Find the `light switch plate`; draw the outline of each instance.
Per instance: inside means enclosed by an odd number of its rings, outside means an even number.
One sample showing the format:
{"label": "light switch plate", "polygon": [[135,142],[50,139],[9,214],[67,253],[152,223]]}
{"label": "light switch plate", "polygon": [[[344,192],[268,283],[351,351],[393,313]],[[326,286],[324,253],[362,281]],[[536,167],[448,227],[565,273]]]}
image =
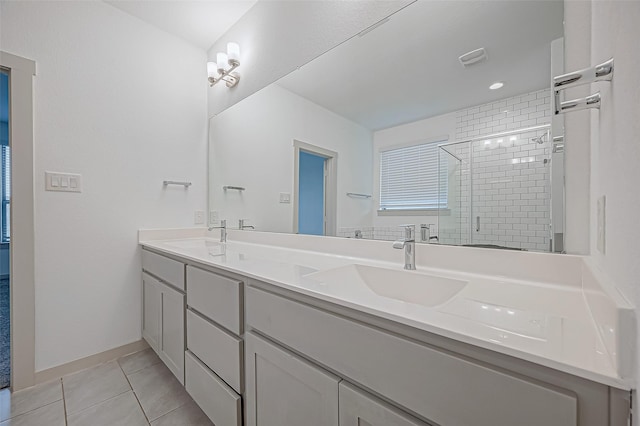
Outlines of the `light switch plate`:
{"label": "light switch plate", "polygon": [[289,193],[281,192],[279,195],[279,202],[282,203],[286,203],[286,204],[290,203],[291,198],[291,194]]}
{"label": "light switch plate", "polygon": [[196,210],[194,214],[194,224],[199,225],[205,224],[204,223],[205,219],[205,212],[201,210]]}
{"label": "light switch plate", "polygon": [[82,192],[82,176],[79,174],[64,173],[56,172],[45,172],[45,191],[70,192]]}
{"label": "light switch plate", "polygon": [[597,201],[597,248],[600,253],[605,254],[606,248],[606,196],[600,196]]}

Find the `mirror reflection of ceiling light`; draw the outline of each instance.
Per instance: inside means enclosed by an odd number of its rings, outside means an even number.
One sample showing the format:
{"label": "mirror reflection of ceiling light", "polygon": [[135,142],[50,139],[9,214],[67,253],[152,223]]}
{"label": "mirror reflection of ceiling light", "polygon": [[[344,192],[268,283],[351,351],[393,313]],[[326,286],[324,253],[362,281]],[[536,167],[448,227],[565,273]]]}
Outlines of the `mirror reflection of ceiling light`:
{"label": "mirror reflection of ceiling light", "polygon": [[228,88],[234,87],[238,84],[240,77],[234,70],[240,66],[240,49],[238,44],[233,42],[227,43],[227,52],[218,52],[216,58],[216,62],[207,62],[207,68],[208,80],[211,87],[220,81],[225,81]]}
{"label": "mirror reflection of ceiling light", "polygon": [[495,82],[489,86],[489,89],[494,90],[496,90],[501,88],[504,86],[504,82],[500,81],[496,82]]}

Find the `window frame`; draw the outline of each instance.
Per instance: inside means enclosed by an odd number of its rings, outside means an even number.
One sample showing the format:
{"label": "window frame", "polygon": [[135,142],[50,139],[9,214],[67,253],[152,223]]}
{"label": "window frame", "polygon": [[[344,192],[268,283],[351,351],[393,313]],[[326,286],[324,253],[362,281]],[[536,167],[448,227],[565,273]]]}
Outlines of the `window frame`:
{"label": "window frame", "polygon": [[378,199],[377,214],[383,216],[404,215],[408,216],[413,215],[432,215],[441,212],[445,214],[449,211],[448,174],[444,172],[447,179],[445,185],[447,189],[445,193],[446,198],[446,202],[442,203],[443,200],[437,195],[435,207],[425,207],[409,206],[405,208],[401,207],[394,208],[382,207],[383,195],[383,163],[384,153],[386,152],[418,147],[422,145],[432,145],[436,150],[436,174],[438,178],[436,185],[436,194],[439,194],[441,172],[438,151],[440,145],[447,144],[449,140],[449,135],[445,135],[437,137],[426,138],[403,143],[383,146],[378,148],[377,152],[378,182]]}

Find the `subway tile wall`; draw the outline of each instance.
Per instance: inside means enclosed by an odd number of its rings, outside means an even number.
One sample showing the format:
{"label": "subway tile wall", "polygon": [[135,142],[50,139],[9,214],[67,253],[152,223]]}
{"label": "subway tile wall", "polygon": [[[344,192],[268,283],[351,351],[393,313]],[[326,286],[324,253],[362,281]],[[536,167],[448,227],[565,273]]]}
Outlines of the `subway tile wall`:
{"label": "subway tile wall", "polygon": [[[460,234],[457,238],[464,244],[486,244],[548,252],[550,236],[550,142],[548,136],[544,136],[542,144],[533,140],[546,134],[546,128],[534,131],[518,132],[502,137],[489,138],[454,146],[451,151],[463,160],[456,176],[460,181],[456,186],[460,192],[456,205],[450,206],[453,218],[458,218],[460,225]],[[550,90],[546,89],[462,110],[456,112],[456,140],[473,139],[488,135],[536,126],[550,124],[551,120]],[[446,227],[441,225],[442,242],[446,242],[449,234],[455,236],[458,230],[453,226]]]}

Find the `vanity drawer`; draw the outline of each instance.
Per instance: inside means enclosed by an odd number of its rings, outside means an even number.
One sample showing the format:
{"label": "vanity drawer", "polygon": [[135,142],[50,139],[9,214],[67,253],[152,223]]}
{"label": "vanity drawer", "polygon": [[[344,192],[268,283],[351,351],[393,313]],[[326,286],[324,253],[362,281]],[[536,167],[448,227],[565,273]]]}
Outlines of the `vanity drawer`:
{"label": "vanity drawer", "polygon": [[486,366],[441,350],[363,324],[253,287],[248,287],[246,294],[247,325],[313,359],[344,377],[381,395],[432,422],[443,425],[472,426],[516,425],[523,426],[577,426],[577,397],[570,392]]}
{"label": "vanity drawer", "polygon": [[241,290],[243,282],[187,265],[187,302],[188,306],[209,318],[216,323],[238,335],[242,334],[241,308],[242,298]]}
{"label": "vanity drawer", "polygon": [[242,393],[241,367],[242,357],[242,340],[234,336],[209,322],[199,315],[187,309],[187,348],[194,354],[208,367],[213,371],[238,393]]}
{"label": "vanity drawer", "polygon": [[185,386],[187,391],[202,410],[216,426],[241,426],[242,418],[241,409],[241,397],[223,381],[212,372],[189,351],[185,351]]}
{"label": "vanity drawer", "polygon": [[142,266],[143,270],[178,288],[179,290],[183,291],[185,290],[184,277],[184,264],[174,260],[143,249],[142,252]]}

